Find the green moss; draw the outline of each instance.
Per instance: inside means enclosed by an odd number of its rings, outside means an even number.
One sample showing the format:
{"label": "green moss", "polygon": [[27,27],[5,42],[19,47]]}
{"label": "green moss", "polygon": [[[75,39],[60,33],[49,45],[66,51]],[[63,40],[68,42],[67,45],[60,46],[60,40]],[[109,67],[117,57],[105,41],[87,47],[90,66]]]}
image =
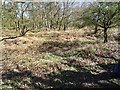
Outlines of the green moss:
{"label": "green moss", "polygon": [[63,58],[61,56],[57,56],[51,53],[43,53],[41,54],[36,58],[38,61],[42,59],[45,60],[61,60]]}
{"label": "green moss", "polygon": [[32,59],[32,58],[28,56],[24,56],[23,58],[22,56],[22,63],[30,62]]}
{"label": "green moss", "polygon": [[95,43],[96,41],[96,40],[85,38],[79,38],[80,43],[84,44],[91,43]]}
{"label": "green moss", "polygon": [[86,49],[88,50],[84,49],[80,49],[82,50],[70,50],[62,53],[60,56],[67,58],[75,56],[76,57],[87,57],[91,55],[91,54],[95,52],[92,50]]}

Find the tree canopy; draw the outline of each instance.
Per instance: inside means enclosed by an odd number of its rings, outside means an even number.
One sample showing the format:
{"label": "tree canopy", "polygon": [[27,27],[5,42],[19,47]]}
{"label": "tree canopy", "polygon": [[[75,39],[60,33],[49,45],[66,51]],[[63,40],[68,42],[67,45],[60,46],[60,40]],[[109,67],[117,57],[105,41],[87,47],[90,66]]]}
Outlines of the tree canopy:
{"label": "tree canopy", "polygon": [[97,27],[103,28],[104,36],[104,42],[108,42],[107,37],[108,37],[107,32],[109,28],[116,27],[120,25],[119,21],[120,17],[120,2],[95,2],[89,3],[91,2],[81,3],[77,4],[77,2],[69,1],[69,0],[66,2],[25,2],[17,1],[15,2],[11,0],[5,0],[2,6],[3,12],[3,18],[2,16],[3,23],[2,27],[4,28],[13,29],[20,32],[20,35],[24,35],[27,32],[31,30],[33,31],[36,30],[40,30],[41,28],[45,28],[45,30],[51,30],[49,29],[60,30],[65,30],[70,27],[75,28],[81,28],[87,26],[95,26],[95,34],[98,30]]}

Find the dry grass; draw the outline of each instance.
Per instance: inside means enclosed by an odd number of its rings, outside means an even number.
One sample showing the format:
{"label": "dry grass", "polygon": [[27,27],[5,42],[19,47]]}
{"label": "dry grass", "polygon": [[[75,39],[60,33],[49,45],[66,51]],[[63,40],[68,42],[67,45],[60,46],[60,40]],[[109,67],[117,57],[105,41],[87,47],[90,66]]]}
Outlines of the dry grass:
{"label": "dry grass", "polygon": [[[4,79],[5,87],[8,83],[11,87],[16,88],[31,88],[35,90],[39,87],[46,88],[55,87],[59,87],[63,86],[68,87],[74,87],[75,84],[77,88],[78,87],[105,87],[104,85],[100,84],[99,84],[102,77],[106,76],[106,81],[105,79],[103,84],[109,83],[108,84],[109,87],[110,83],[112,87],[118,87],[108,81],[112,79],[113,78],[107,79],[106,73],[106,75],[100,76],[102,73],[111,71],[113,67],[112,64],[116,64],[114,63],[118,62],[111,58],[107,58],[99,57],[95,56],[96,53],[110,56],[111,55],[115,57],[115,58],[119,58],[118,51],[117,42],[115,41],[109,41],[109,42],[105,44],[101,42],[101,38],[97,39],[96,37],[88,36],[83,35],[88,31],[84,29],[76,31],[72,30],[66,31],[43,31],[35,33],[29,32],[26,36],[4,41],[3,56],[3,72],[9,72],[11,71],[19,73],[26,71],[31,71],[32,75],[43,79],[38,80],[40,81],[39,86],[37,83],[39,82],[35,81],[33,83],[37,86],[32,86],[32,83],[30,83],[30,80],[35,80],[30,78],[32,77],[24,77],[18,76],[16,80],[11,78]],[[79,73],[74,75],[76,75],[75,80],[72,78],[70,78],[74,76],[72,73],[67,74],[72,76],[66,78],[66,76],[62,75],[63,71],[68,71],[77,73]],[[85,74],[84,74],[88,80],[85,83],[83,79],[79,77],[80,73],[81,72],[87,73]],[[19,78],[27,78],[28,80],[24,85],[23,81],[19,82]],[[67,83],[63,83],[65,77],[67,81],[68,80],[71,79],[71,85],[69,82],[65,81]],[[56,79],[54,75],[56,75],[57,73],[59,78],[60,79]],[[90,82],[93,77],[96,81],[97,82],[91,81],[93,82]],[[6,34],[10,34],[13,35],[8,30]],[[12,81],[15,85],[12,85],[11,83]],[[53,75],[54,76],[49,77],[49,75]],[[13,73],[11,77],[15,75]],[[119,79],[114,79],[117,80],[118,83]],[[42,82],[45,80],[46,83]],[[99,76],[94,76],[94,75],[98,75]],[[52,79],[52,81],[48,80]],[[110,77],[109,74],[108,77]],[[15,84],[17,82],[18,84]],[[78,79],[79,81],[76,80]],[[9,80],[10,82],[7,81]]]}

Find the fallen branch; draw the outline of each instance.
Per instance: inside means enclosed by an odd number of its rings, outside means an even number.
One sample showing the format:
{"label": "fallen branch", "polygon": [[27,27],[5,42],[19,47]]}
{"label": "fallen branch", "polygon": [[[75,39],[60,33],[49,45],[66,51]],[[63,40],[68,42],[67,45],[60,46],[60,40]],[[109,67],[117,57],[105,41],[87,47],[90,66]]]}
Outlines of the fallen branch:
{"label": "fallen branch", "polygon": [[29,30],[27,30],[21,33],[21,34],[17,36],[7,37],[0,40],[1,41],[8,39],[13,39],[24,36]]}
{"label": "fallen branch", "polygon": [[1,41],[8,39],[14,39],[20,37],[22,37],[22,35],[19,35],[19,36],[7,37],[0,40]]}

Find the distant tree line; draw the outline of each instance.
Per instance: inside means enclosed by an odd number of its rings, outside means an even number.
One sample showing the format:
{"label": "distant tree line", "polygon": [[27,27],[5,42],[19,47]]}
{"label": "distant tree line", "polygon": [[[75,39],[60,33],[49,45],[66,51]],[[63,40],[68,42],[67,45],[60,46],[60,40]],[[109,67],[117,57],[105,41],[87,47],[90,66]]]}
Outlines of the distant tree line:
{"label": "distant tree line", "polygon": [[107,33],[108,29],[114,27],[118,27],[120,24],[119,22],[120,18],[120,3],[118,2],[92,2],[94,3],[86,2],[76,2],[69,0],[66,2],[32,2],[26,1],[26,2],[10,0],[5,0],[2,5],[2,28],[11,30],[11,29],[15,30],[19,32],[21,37],[22,36],[25,35],[27,31],[41,30],[41,28],[44,28],[44,30],[64,30],[64,31],[71,27],[74,28],[81,28],[87,26],[93,26],[95,27],[95,31],[94,34],[95,34],[99,31],[99,27],[103,28],[104,36],[104,42],[106,42],[108,41],[107,37],[108,37]]}

